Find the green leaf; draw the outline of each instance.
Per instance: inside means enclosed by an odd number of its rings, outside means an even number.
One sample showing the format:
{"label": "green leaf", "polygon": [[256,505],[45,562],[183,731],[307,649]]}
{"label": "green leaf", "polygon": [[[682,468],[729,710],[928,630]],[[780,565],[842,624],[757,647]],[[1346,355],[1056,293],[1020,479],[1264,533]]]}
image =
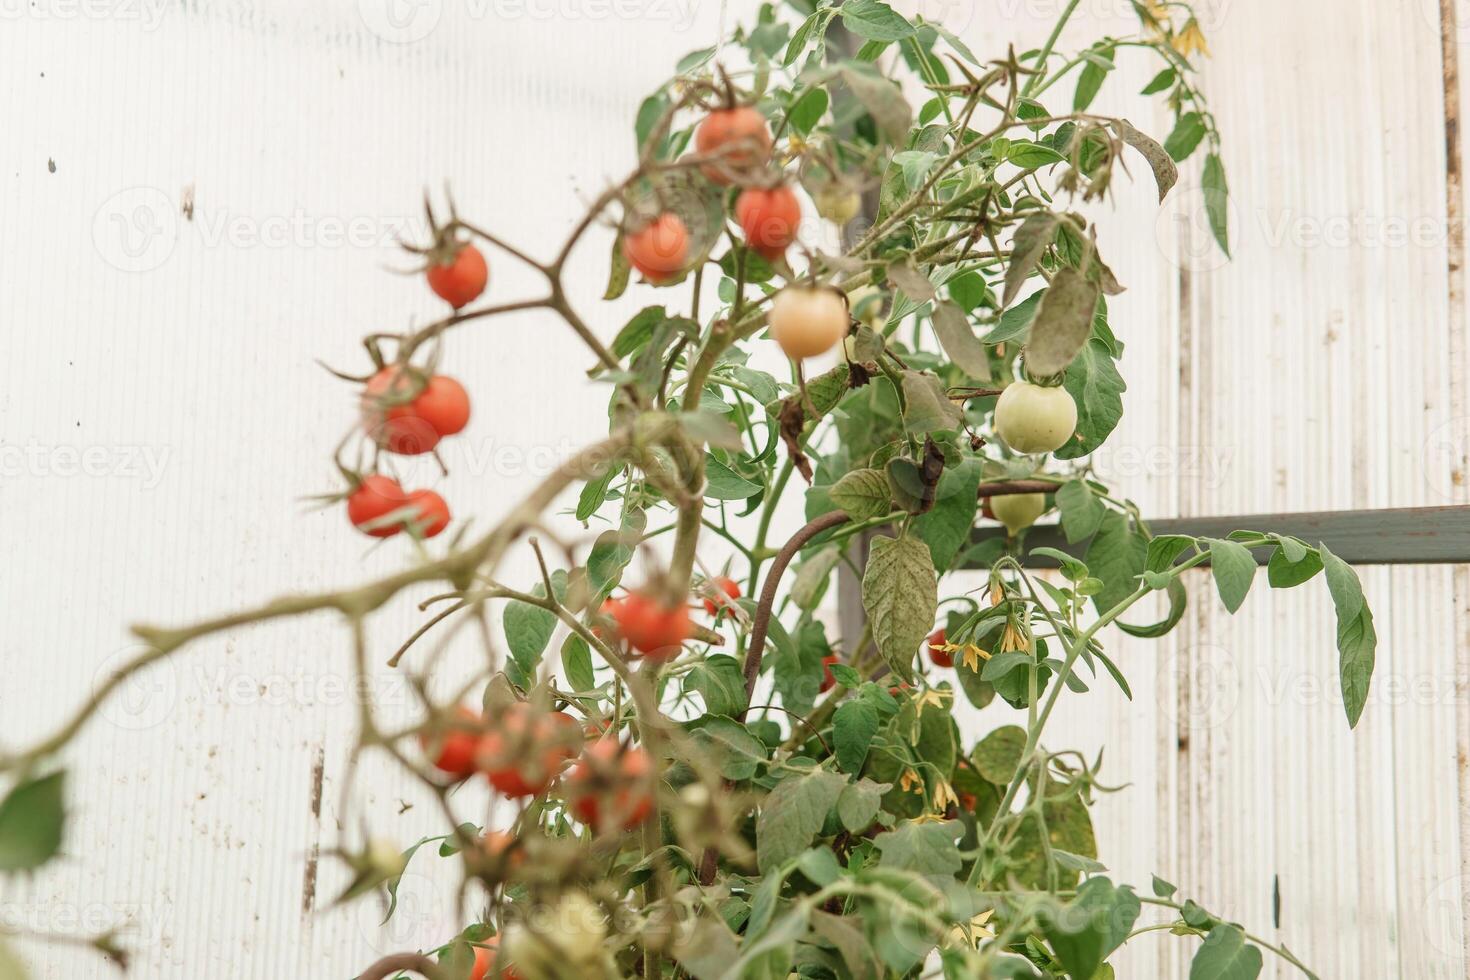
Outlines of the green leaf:
{"label": "green leaf", "polygon": [[1272,554],[1267,567],[1269,586],[1279,589],[1295,587],[1308,581],[1324,568],[1320,555],[1315,550],[1303,552],[1300,558],[1293,560],[1288,553],[1284,541]]}
{"label": "green leaf", "polygon": [[1212,572],[1218,593],[1227,610],[1233,614],[1241,607],[1252,585],[1257,566],[1250,549],[1235,541],[1216,539],[1208,539]]}
{"label": "green leaf", "polygon": [[1169,604],[1169,609],[1164,620],[1148,626],[1134,626],[1120,621],[1116,623],[1123,632],[1136,637],[1148,639],[1155,639],[1166,635],[1174,629],[1182,619],[1187,607],[1188,594],[1184,584],[1175,576],[1169,582],[1166,588]]}
{"label": "green leaf", "polygon": [[1045,288],[1034,293],[1018,304],[1008,309],[1001,315],[998,325],[982,339],[985,344],[993,346],[1024,338],[1029,331],[1040,303],[1044,297]]}
{"label": "green leaf", "polygon": [[975,457],[965,457],[958,464],[945,469],[936,488],[934,503],[929,511],[913,521],[913,531],[928,545],[935,568],[941,572],[949,570],[962,547],[968,544],[979,503],[977,494],[981,476],[981,461]]}
{"label": "green leaf", "polygon": [[624,570],[630,561],[646,527],[646,513],[636,508],[626,511],[621,529],[605,531],[596,539],[587,559],[588,580],[596,596],[604,595],[617,585]]}
{"label": "green leaf", "polygon": [[912,111],[897,84],[883,76],[870,66],[854,62],[847,62],[839,70],[840,75],[854,95],[873,118],[881,134],[892,144],[900,144],[908,133],[912,118]]}
{"label": "green leaf", "polygon": [[66,816],[64,801],[65,771],[59,771],[42,777],[16,785],[0,804],[0,871],[28,871],[44,865],[59,852]]}
{"label": "green leaf", "polygon": [[807,773],[789,776],[775,786],[762,803],[756,824],[757,863],[762,875],[768,874],[806,849],[820,829],[848,781],[842,776],[822,769],[814,769]]}
{"label": "green leaf", "polygon": [[1112,63],[1104,59],[1100,62],[1096,60],[1088,60],[1080,74],[1074,96],[1073,112],[1083,112],[1088,109],[1098,94]]}
{"label": "green leaf", "polygon": [[1086,481],[1078,479],[1070,481],[1058,489],[1055,498],[1060,511],[1063,530],[1068,542],[1074,544],[1087,539],[1097,532],[1106,513],[1105,505]]}
{"label": "green leaf", "polygon": [[863,605],[872,628],[872,635],[889,667],[902,679],[909,682],[913,681],[913,662],[920,643],[932,627],[938,603],[936,575],[929,549],[922,541],[911,537],[894,538],[880,535],[872,540],[869,560],[863,579]]}
{"label": "green leaf", "polygon": [[1074,900],[1059,910],[1043,917],[1043,930],[1069,976],[1093,978],[1104,960],[1124,941],[1138,918],[1141,906],[1135,894],[1126,887],[1116,887],[1106,877],[1093,877],[1081,885]]}
{"label": "green leaf", "polygon": [[793,34],[782,58],[782,65],[788,67],[794,63],[810,44],[813,38],[820,36],[820,32],[824,31],[827,21],[827,11],[817,11],[808,16]]}
{"label": "green leaf", "polygon": [[1152,876],[1152,889],[1155,896],[1159,898],[1168,899],[1177,891],[1177,886],[1161,878],[1156,874]]}
{"label": "green leaf", "polygon": [[707,455],[705,463],[706,486],[704,495],[708,498],[719,500],[744,500],[756,495],[764,489],[761,485],[746,479],[735,472],[726,464],[713,455]]}
{"label": "green leaf", "polygon": [[1260,975],[1263,965],[1262,953],[1257,947],[1246,944],[1244,933],[1238,927],[1222,923],[1211,930],[1192,960],[1189,980],[1253,980]]}
{"label": "green leaf", "polygon": [[733,717],[746,709],[747,705],[743,672],[740,664],[732,657],[722,654],[713,654],[692,668],[686,679],[686,687],[700,693],[705,701],[706,713]]}
{"label": "green leaf", "polygon": [[1006,151],[1006,160],[1025,170],[1031,170],[1066,161],[1062,155],[1050,147],[1041,144],[1024,141],[1017,141],[1010,144]]}
{"label": "green leaf", "polygon": [[1201,179],[1207,216],[1211,230],[1220,248],[1226,256],[1230,256],[1228,220],[1228,207],[1229,191],[1223,163],[1217,154],[1212,153],[1207,156]]}
{"label": "green leaf", "polygon": [[[557,618],[550,610],[518,601],[511,601],[506,605],[503,616],[503,627],[512,662],[508,665],[512,680],[519,686],[527,687],[534,677],[541,657],[555,630]],[[567,583],[567,572],[558,569],[553,575],[553,587],[559,597],[564,597]],[[545,587],[539,583],[531,592],[539,597],[545,596]]]}
{"label": "green leaf", "polygon": [[1051,377],[1065,371],[1091,337],[1094,314],[1100,294],[1100,287],[1077,270],[1068,266],[1056,273],[1040,304],[1030,330],[1025,359],[1027,372],[1034,377]]}
{"label": "green leaf", "polygon": [[671,954],[694,980],[718,980],[723,977],[730,964],[739,958],[739,950],[736,937],[726,923],[711,915],[701,915],[696,918],[692,929],[683,934]]}
{"label": "green leaf", "polygon": [[1367,700],[1375,664],[1377,639],[1373,616],[1364,596],[1357,574],[1351,567],[1331,552],[1325,544],[1319,544],[1318,549],[1325,569],[1327,582],[1337,615],[1337,644],[1340,657],[1339,668],[1344,704],[1350,727],[1356,727]]}
{"label": "green leaf", "polygon": [[859,469],[847,473],[832,486],[829,496],[833,504],[847,513],[855,521],[863,521],[883,516],[893,511],[893,503],[886,475],[879,469]]}
{"label": "green leaf", "polygon": [[790,597],[798,608],[808,611],[814,610],[820,602],[832,572],[840,560],[842,551],[836,543],[819,550],[805,558],[798,567],[791,586]]}
{"label": "green leaf", "polygon": [[610,257],[609,276],[603,299],[609,301],[619,299],[625,292],[631,278],[631,268],[624,250],[623,236],[617,235],[614,240]]}
{"label": "green leaf", "polygon": [[1097,533],[1089,544],[1085,559],[1092,575],[1102,580],[1105,586],[1093,598],[1099,614],[1105,613],[1129,597],[1138,588],[1138,580],[1145,569],[1147,543],[1124,515],[1111,511],[1104,518]]}
{"label": "green leaf", "polygon": [[[1055,239],[1059,223],[1057,216],[1049,211],[1032,213],[1019,227],[1013,235],[1011,260],[1007,270],[1002,301],[1002,308],[1009,308],[1026,281],[1035,271],[1043,255]],[[985,341],[990,344],[999,343],[993,333]]]}
{"label": "green leaf", "polygon": [[580,692],[591,691],[596,687],[596,683],[589,644],[579,635],[572,632],[564,641],[561,652],[563,671],[571,692]]}
{"label": "green leaf", "polygon": [[964,826],[960,821],[930,822],[905,821],[892,831],[879,834],[874,840],[874,845],[882,854],[879,867],[912,872],[920,875],[952,878],[963,864],[957,845],[957,839],[964,834]]}
{"label": "green leaf", "polygon": [[963,412],[954,402],[950,401],[942,382],[934,375],[906,369],[902,375],[902,388],[905,400],[904,425],[911,434],[925,434],[934,431],[959,429],[963,422]]}
{"label": "green leaf", "polygon": [[1064,385],[1078,406],[1078,422],[1076,436],[1052,455],[1061,460],[1080,458],[1092,452],[1102,444],[1120,421],[1123,412],[1122,393],[1127,389],[1106,343],[1094,336],[1067,369]]}
{"label": "green leaf", "polygon": [[614,477],[621,471],[622,467],[614,464],[609,466],[598,478],[587,483],[581,492],[576,510],[576,520],[585,522],[590,519],[600,508],[606,499],[609,487]]}
{"label": "green leaf", "polygon": [[992,375],[989,359],[985,344],[976,336],[965,313],[957,306],[945,300],[936,304],[931,320],[935,333],[944,352],[968,377],[978,380],[989,380]]}
{"label": "green leaf", "polygon": [[891,788],[890,784],[876,782],[863,778],[844,787],[838,799],[836,806],[839,819],[845,829],[852,833],[859,833],[871,826],[879,811],[881,799]]}
{"label": "green leaf", "polygon": [[912,36],[915,30],[912,24],[881,0],[849,0],[839,8],[844,26],[854,34],[867,40],[893,42]]}
{"label": "green leaf", "polygon": [[804,135],[810,133],[825,113],[829,105],[829,96],[825,89],[818,86],[812,86],[790,107],[788,119],[793,129]]}
{"label": "green leaf", "polygon": [[767,759],[767,749],[746,726],[727,717],[708,716],[690,725],[696,739],[716,755],[722,775],[727,779],[738,781],[750,779]]}
{"label": "green leaf", "polygon": [[646,307],[631,318],[614,338],[610,350],[616,358],[624,359],[646,345],[652,338],[657,327],[669,318],[664,306]]}
{"label": "green leaf", "polygon": [[1170,88],[1176,80],[1176,74],[1174,68],[1165,68],[1149,82],[1140,94],[1145,95],[1152,95]]}
{"label": "green leaf", "polygon": [[1174,129],[1166,140],[1164,145],[1166,150],[1174,161],[1182,161],[1192,154],[1206,134],[1206,126],[1203,118],[1198,112],[1189,112],[1179,118]]}
{"label": "green leaf", "polygon": [[860,773],[866,760],[871,742],[879,727],[879,720],[876,708],[866,700],[847,700],[839,706],[833,716],[833,750],[839,766],[843,771],[854,774]]}
{"label": "green leaf", "polygon": [[987,781],[998,786],[1007,786],[1017,770],[1027,738],[1026,730],[1018,726],[1012,725],[994,730],[978,743],[971,754],[971,761],[977,772]]}
{"label": "green leaf", "polygon": [[885,972],[858,920],[851,916],[841,916],[815,910],[811,916],[812,931],[836,948],[852,980],[879,980]]}

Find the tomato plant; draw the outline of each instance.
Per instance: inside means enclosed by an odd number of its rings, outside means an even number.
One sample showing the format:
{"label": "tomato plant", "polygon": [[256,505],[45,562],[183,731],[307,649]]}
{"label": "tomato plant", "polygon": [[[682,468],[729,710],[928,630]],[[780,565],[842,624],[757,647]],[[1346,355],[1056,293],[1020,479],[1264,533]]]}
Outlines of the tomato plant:
{"label": "tomato plant", "polygon": [[[187,627],[137,629],[148,652],[109,683],[238,624],[328,610],[346,619],[363,680],[383,606],[412,593],[425,617],[392,655],[422,710],[406,725],[361,706],[357,750],[403,767],[442,818],[442,832],[403,850],[362,833],[397,816],[368,809],[342,821],[345,901],[396,888],[408,861],[454,861],[464,930],[438,947],[382,958],[362,976],[578,978],[1113,978],[1113,955],[1141,932],[1169,932],[1192,944],[1195,976],[1257,977],[1266,951],[1305,972],[1300,960],[1156,876],[1144,890],[1113,879],[1099,850],[1092,805],[1105,787],[1100,758],[1065,745],[1050,724],[1065,698],[1131,695],[1125,670],[1108,652],[1117,635],[1163,637],[1184,618],[1191,583],[1210,582],[1228,612],[1242,607],[1264,557],[1271,588],[1324,580],[1338,616],[1338,666],[1347,721],[1356,726],[1367,701],[1377,639],[1357,574],[1327,549],[1264,529],[1211,538],[1153,534],[1139,508],[1099,478],[1090,459],[1119,425],[1126,388],[1112,298],[1122,289],[1103,256],[1112,243],[1089,215],[1128,169],[1173,195],[1181,163],[1200,156],[1210,232],[1229,243],[1221,139],[1192,71],[1198,28],[1186,4],[1136,3],[1137,29],[1062,51],[1070,3],[1042,48],[981,59],[943,25],[903,16],[881,0],[762,4],[754,24],[693,55],[633,113],[637,158],[543,261],[460,219],[430,214],[429,284],[459,311],[408,333],[368,332],[359,417],[337,452],[351,524],[380,538],[406,528],[416,540],[405,570],[345,591],[300,595]],[[447,535],[449,504],[431,489],[403,490],[381,454],[426,454],[470,423],[469,394],[439,370],[459,334],[499,313],[531,308],[561,321],[587,348],[586,372],[607,396],[607,435],[565,458],[487,527]],[[1121,58],[1148,62],[1176,130],[1162,141],[1092,106]],[[571,305],[566,263],[602,229],[613,239],[605,298],[650,297],[615,333]],[[96,705],[70,726],[3,761],[28,812],[58,812],[59,784],[43,772]],[[471,308],[486,284],[483,247],[545,279],[546,291]],[[431,682],[451,641],[472,648],[475,675],[456,689]],[[846,233],[840,249],[803,239],[803,196]],[[861,601],[863,627],[831,637],[834,581]],[[354,764],[342,789],[351,808],[385,798],[358,785]],[[961,701],[985,711],[985,732],[963,730],[953,715]],[[1052,515],[1064,548],[1036,547],[1033,526]],[[57,853],[49,838],[19,850],[42,861]],[[1147,597],[1166,610],[1157,623],[1136,621]],[[971,540],[988,517],[1008,533]],[[949,574],[984,569],[983,589]],[[489,807],[463,801],[489,783]]]}

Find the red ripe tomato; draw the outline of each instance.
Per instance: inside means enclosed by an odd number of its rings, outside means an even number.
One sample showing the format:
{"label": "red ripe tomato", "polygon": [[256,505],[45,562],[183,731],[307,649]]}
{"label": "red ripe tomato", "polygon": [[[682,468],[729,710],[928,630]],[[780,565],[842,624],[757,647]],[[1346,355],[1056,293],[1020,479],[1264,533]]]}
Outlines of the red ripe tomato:
{"label": "red ripe tomato", "polygon": [[443,261],[435,261],[426,270],[427,280],[432,290],[458,310],[473,301],[483,293],[488,281],[488,268],[484,255],[471,243],[462,243]]}
{"label": "red ripe tomato", "polygon": [[564,713],[538,713],[527,704],[515,704],[506,710],[479,741],[475,756],[477,765],[496,788],[509,797],[532,797],[546,789],[559,773],[564,763],[575,757],[582,741],[580,726]]}
{"label": "red ripe tomato", "polygon": [[894,697],[899,697],[912,690],[912,686],[906,683],[901,684],[889,687],[887,692]]}
{"label": "red ripe tomato", "polygon": [[[742,594],[738,583],[730,577],[724,576],[717,576],[709,582],[715,589],[722,592],[732,601],[739,598]],[[722,601],[717,604],[714,599],[706,598],[704,604],[707,614],[716,615],[724,611],[726,603]]]}
{"label": "red ripe tomato", "polygon": [[623,242],[624,253],[630,264],[649,281],[656,284],[669,281],[683,271],[688,261],[689,232],[681,217],[671,212],[665,212],[642,227],[625,235]]}
{"label": "red ripe tomato", "polygon": [[600,831],[614,827],[629,830],[645,821],[653,810],[652,761],[645,750],[635,747],[624,747],[614,739],[604,738],[589,746],[568,776],[566,792],[572,811],[586,824]]}
{"label": "red ripe tomato", "polygon": [[953,666],[953,658],[951,654],[943,649],[947,641],[946,631],[943,627],[935,631],[927,638],[926,645],[929,651],[930,660],[939,667],[948,668]]}
{"label": "red ripe tomato", "polygon": [[645,593],[634,591],[608,610],[616,622],[621,636],[636,650],[649,659],[660,662],[671,660],[681,652],[683,642],[690,636],[691,629],[688,607],[682,604],[667,606],[657,599]]}
{"label": "red ripe tomato", "polygon": [[832,689],[836,684],[835,677],[831,670],[831,665],[840,662],[840,657],[836,654],[832,654],[823,658],[823,678],[820,687],[820,692],[824,693]]}
{"label": "red ripe tomato", "polygon": [[519,980],[519,976],[512,967],[495,968],[499,953],[499,936],[492,936],[479,941],[481,945],[474,946],[474,961],[469,976],[469,980]]}
{"label": "red ripe tomato", "polygon": [[419,737],[421,746],[432,756],[432,764],[441,771],[460,778],[466,778],[476,771],[477,746],[481,737],[478,730],[484,728],[481,716],[467,707],[460,706],[455,709],[453,723],[438,731],[421,733]]}
{"label": "red ripe tomato", "polygon": [[407,494],[406,505],[412,510],[409,525],[410,530],[425,539],[435,537],[447,527],[451,519],[450,511],[446,501],[436,492],[425,489],[420,489]]}
{"label": "red ripe tomato", "polygon": [[402,522],[382,523],[386,516],[406,505],[407,497],[397,481],[383,475],[372,475],[363,479],[347,498],[347,511],[349,519],[354,526],[368,535],[381,538],[391,537],[402,530]]}
{"label": "red ripe tomato", "polygon": [[753,188],[743,191],[736,201],[735,212],[749,246],[768,260],[778,259],[796,238],[802,215],[800,203],[791,187],[782,186],[768,190]]}
{"label": "red ripe tomato", "polygon": [[703,165],[702,172],[712,181],[723,186],[732,184],[734,175],[743,170],[747,170],[763,162],[770,153],[773,142],[766,119],[758,110],[748,105],[713,111],[700,125],[695,136],[696,151],[701,157],[727,150],[719,158]]}
{"label": "red ripe tomato", "polygon": [[422,393],[414,400],[411,406],[413,413],[427,422],[442,437],[457,434],[465,428],[470,418],[470,402],[467,392],[457,380],[443,375],[436,375],[430,378]]}

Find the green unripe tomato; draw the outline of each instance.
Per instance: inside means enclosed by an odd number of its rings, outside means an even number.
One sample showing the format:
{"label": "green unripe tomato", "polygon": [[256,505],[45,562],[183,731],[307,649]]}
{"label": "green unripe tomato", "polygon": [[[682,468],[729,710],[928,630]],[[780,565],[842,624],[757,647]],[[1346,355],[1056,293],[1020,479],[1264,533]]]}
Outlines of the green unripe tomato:
{"label": "green unripe tomato", "polygon": [[1046,511],[1046,499],[1044,493],[1033,493],[996,496],[989,500],[990,508],[996,519],[1005,526],[1009,534],[1013,536],[1022,530],[1031,526]]}
{"label": "green unripe tomato", "polygon": [[1063,387],[1043,387],[1027,382],[1016,382],[1006,387],[998,400],[994,413],[995,432],[1015,452],[1029,455],[1053,452],[1063,446],[1074,434],[1078,419],[1077,406],[1069,393]]}
{"label": "green unripe tomato", "polygon": [[861,197],[857,191],[837,183],[833,183],[822,188],[813,196],[819,215],[839,226],[844,226],[855,218],[861,209],[862,204]]}

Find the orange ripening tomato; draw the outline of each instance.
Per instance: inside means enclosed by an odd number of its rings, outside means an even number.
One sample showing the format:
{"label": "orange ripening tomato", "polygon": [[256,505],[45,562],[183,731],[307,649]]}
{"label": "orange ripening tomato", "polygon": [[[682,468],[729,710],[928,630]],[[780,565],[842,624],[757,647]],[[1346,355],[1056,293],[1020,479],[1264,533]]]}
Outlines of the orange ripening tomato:
{"label": "orange ripening tomato", "polygon": [[619,633],[633,648],[651,660],[668,661],[678,656],[686,639],[690,636],[691,627],[688,607],[682,604],[668,606],[653,596],[640,592],[632,592],[608,610],[616,622]]}
{"label": "orange ripening tomato", "polygon": [[572,811],[587,825],[601,831],[616,827],[629,831],[648,818],[653,808],[653,764],[647,752],[639,747],[623,747],[615,739],[604,738],[589,746],[567,777],[566,794]]}
{"label": "orange ripening tomato", "polygon": [[372,475],[363,479],[347,498],[347,513],[352,525],[370,536],[382,538],[392,537],[403,529],[402,521],[384,522],[386,516],[404,507],[407,502],[407,496],[397,481],[383,475]]}
{"label": "orange ripening tomato", "polygon": [[481,716],[467,707],[458,706],[453,713],[453,722],[438,731],[424,732],[419,735],[420,744],[430,755],[435,768],[462,779],[472,775],[476,770],[476,760],[477,748],[483,723]]}
{"label": "orange ripening tomato", "polygon": [[546,789],[556,777],[565,763],[575,757],[582,743],[581,727],[565,713],[542,713],[521,702],[506,709],[479,741],[476,754],[476,764],[496,788],[508,797],[524,797],[536,795]]}
{"label": "orange ripening tomato", "polygon": [[708,179],[722,186],[732,184],[734,175],[759,165],[769,156],[773,142],[765,116],[751,105],[712,111],[700,125],[695,136],[695,150],[701,157],[724,152],[720,157],[702,165],[701,170]]}
{"label": "orange ripening tomato", "polygon": [[[727,576],[717,576],[710,581],[710,585],[715,589],[723,593],[732,601],[739,598],[742,594],[739,584],[733,579]],[[703,603],[708,615],[716,615],[725,611],[727,604],[723,601],[717,603],[714,599],[706,598]]]}
{"label": "orange ripening tomato", "polygon": [[426,270],[426,276],[431,289],[440,297],[458,309],[472,302],[482,294],[488,282],[488,267],[484,256],[473,244],[463,243],[458,245],[445,262],[433,261]]}
{"label": "orange ripening tomato", "polygon": [[747,244],[764,258],[774,260],[782,256],[796,238],[802,215],[800,203],[794,191],[787,185],[767,190],[752,188],[743,191],[736,200],[735,213],[744,233]]}
{"label": "orange ripening tomato", "polygon": [[788,357],[798,360],[823,354],[838,344],[849,332],[851,320],[845,296],[836,290],[824,287],[788,286],[776,294],[768,314],[768,324],[771,335]]}
{"label": "orange ripening tomato", "polygon": [[953,666],[953,659],[951,654],[942,648],[948,643],[945,628],[940,628],[935,631],[927,638],[926,643],[930,658],[935,665],[946,668]]}
{"label": "orange ripening tomato", "polygon": [[684,270],[688,262],[689,232],[681,218],[672,212],[664,212],[651,222],[625,235],[623,242],[624,254],[631,265],[650,282],[657,284],[671,280]]}
{"label": "orange ripening tomato", "polygon": [[451,519],[451,514],[446,501],[436,492],[421,488],[408,494],[406,504],[411,513],[409,520],[410,531],[426,539],[435,537],[447,527]]}

